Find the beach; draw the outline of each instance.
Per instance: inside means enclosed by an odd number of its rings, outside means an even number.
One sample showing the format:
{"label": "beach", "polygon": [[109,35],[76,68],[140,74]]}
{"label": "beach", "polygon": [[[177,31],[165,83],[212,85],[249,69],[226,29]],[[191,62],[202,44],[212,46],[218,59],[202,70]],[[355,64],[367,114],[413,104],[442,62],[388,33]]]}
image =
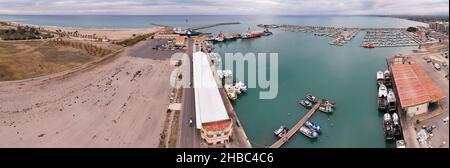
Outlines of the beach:
{"label": "beach", "polygon": [[127,39],[133,37],[133,35],[140,35],[154,32],[160,29],[156,27],[142,28],[92,28],[70,27],[51,26],[43,25],[38,25],[25,23],[13,22],[8,21],[8,23],[12,24],[13,25],[20,25],[24,26],[26,25],[34,27],[38,27],[54,32],[61,30],[63,32],[77,32],[80,34],[87,35],[91,35],[95,34],[96,36],[101,37],[105,36],[110,40],[117,41]]}

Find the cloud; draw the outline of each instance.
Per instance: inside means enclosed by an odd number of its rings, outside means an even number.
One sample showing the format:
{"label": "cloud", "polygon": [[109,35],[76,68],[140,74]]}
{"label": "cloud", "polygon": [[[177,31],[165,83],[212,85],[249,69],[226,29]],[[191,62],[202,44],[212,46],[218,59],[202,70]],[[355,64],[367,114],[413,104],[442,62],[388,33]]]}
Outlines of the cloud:
{"label": "cloud", "polygon": [[449,0],[344,0],[247,0],[0,0],[0,14],[137,14],[150,15],[173,14],[204,14],[208,15],[239,14],[245,15],[250,14],[281,14],[304,15],[319,15],[323,14],[327,15],[334,14],[344,15],[373,14],[417,14],[421,15],[436,14],[448,14],[449,6]]}

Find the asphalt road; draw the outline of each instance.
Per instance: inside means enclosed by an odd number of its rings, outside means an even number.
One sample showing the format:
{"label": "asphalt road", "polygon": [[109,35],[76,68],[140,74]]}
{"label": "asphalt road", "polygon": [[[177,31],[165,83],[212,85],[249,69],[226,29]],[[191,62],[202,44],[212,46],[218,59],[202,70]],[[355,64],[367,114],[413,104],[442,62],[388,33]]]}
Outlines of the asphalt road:
{"label": "asphalt road", "polygon": [[[200,148],[200,131],[196,129],[195,105],[194,90],[193,88],[185,88],[184,90],[183,99],[182,103],[183,103],[182,113],[181,128],[180,147],[183,148]],[[193,85],[193,67],[192,63],[193,53],[193,43],[192,39],[189,39],[188,42],[187,53],[190,59],[190,81],[192,81],[192,87]],[[190,125],[189,120],[192,119],[193,121],[192,125]]]}

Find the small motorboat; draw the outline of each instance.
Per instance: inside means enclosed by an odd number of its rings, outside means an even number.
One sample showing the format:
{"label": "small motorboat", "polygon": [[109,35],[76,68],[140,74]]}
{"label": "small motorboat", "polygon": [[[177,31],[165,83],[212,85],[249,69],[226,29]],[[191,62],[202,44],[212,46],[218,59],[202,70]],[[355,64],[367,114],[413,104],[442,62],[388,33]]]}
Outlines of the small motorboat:
{"label": "small motorboat", "polygon": [[303,100],[300,100],[299,104],[300,104],[305,107],[308,108],[312,107],[313,105],[310,101],[302,99]]}
{"label": "small motorboat", "polygon": [[302,126],[299,130],[299,132],[310,138],[314,139],[318,137],[318,133],[312,129],[309,128],[305,126]]}
{"label": "small motorboat", "polygon": [[283,131],[287,129],[282,125],[281,127],[280,125],[280,128],[274,131],[275,136],[277,136],[283,132]]}
{"label": "small motorboat", "polygon": [[285,130],[282,130],[280,134],[278,134],[278,138],[280,138],[280,139],[284,137],[286,135],[287,131],[287,129],[283,129]]}
{"label": "small motorboat", "polygon": [[333,112],[333,108],[330,106],[320,106],[318,110],[325,113],[329,113]]}
{"label": "small motorboat", "polygon": [[240,82],[235,83],[235,87],[238,91],[239,89],[239,95],[241,93],[245,93],[247,91],[247,87],[244,82],[238,81]]}
{"label": "small motorboat", "polygon": [[332,102],[326,99],[322,99],[321,106],[328,107],[335,107],[336,103],[334,102]]}
{"label": "small motorboat", "polygon": [[314,96],[310,94],[306,94],[305,96],[307,99],[308,100],[313,103],[316,103],[317,102],[317,98]]}
{"label": "small motorboat", "polygon": [[304,125],[311,129],[312,129],[318,133],[321,133],[321,128],[319,124],[320,123],[314,122],[306,121]]}

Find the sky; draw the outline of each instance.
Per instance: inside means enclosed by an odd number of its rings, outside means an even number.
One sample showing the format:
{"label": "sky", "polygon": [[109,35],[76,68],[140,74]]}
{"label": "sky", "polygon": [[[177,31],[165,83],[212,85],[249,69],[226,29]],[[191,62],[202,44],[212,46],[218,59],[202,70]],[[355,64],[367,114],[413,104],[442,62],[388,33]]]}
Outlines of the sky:
{"label": "sky", "polygon": [[449,0],[127,0],[27,0],[0,0],[0,14],[16,14],[43,15],[47,14],[51,15],[64,14],[92,14],[107,15],[111,14],[130,15],[234,15],[258,15],[262,14],[267,15],[448,15],[449,11]]}

